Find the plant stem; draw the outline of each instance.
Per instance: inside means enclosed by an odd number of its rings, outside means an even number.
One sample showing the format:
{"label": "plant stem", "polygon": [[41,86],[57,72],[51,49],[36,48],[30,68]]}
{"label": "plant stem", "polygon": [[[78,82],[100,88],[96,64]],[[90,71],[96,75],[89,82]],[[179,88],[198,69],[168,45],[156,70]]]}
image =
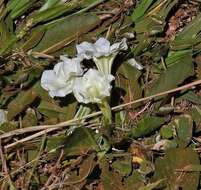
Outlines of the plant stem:
{"label": "plant stem", "polygon": [[100,105],[99,103],[98,106],[103,114],[103,123],[104,127],[107,127],[112,124],[112,114],[110,106],[108,103],[108,102],[105,98]]}

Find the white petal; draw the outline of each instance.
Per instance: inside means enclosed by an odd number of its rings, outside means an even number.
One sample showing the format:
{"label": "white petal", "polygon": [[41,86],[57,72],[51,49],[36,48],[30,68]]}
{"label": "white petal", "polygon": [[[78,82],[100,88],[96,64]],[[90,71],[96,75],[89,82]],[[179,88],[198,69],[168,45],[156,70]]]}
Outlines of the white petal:
{"label": "white petal", "polygon": [[74,95],[79,103],[80,102],[81,102],[86,104],[91,102],[94,103],[101,103],[103,98],[110,96],[111,87],[110,82],[115,79],[114,78],[112,75],[106,75],[102,73],[97,70],[93,69],[89,69],[84,75],[83,77],[76,81],[73,89]]}
{"label": "white petal", "polygon": [[78,102],[81,102],[87,104],[90,102],[90,99],[87,95],[85,91],[87,90],[84,88],[84,80],[83,82],[82,78],[80,78],[76,80],[75,83],[73,90],[73,93]]}
{"label": "white petal", "polygon": [[143,70],[143,66],[139,63],[133,58],[131,59],[129,59],[128,62],[129,64],[139,70]]}
{"label": "white petal", "polygon": [[63,81],[57,77],[54,71],[52,70],[47,70],[43,72],[41,79],[41,86],[45,89],[49,91],[50,90],[55,90],[64,86],[65,86],[65,81]]}
{"label": "white petal", "polygon": [[2,109],[0,109],[0,125],[1,125],[6,122],[7,122],[7,116],[6,111],[5,111]]}
{"label": "white petal", "polygon": [[43,72],[41,79],[41,86],[48,91],[49,91],[49,95],[52,97],[56,96],[61,97],[63,97],[72,92],[75,79],[83,74],[83,70],[80,63],[82,60],[81,58],[77,58],[69,59],[69,58],[65,56],[61,56],[60,59],[63,60],[55,65],[53,70],[47,70]]}
{"label": "white petal", "polygon": [[93,44],[87,42],[83,42],[80,44],[76,45],[77,53],[78,55],[76,56],[87,59],[91,59],[96,51],[96,50]]}
{"label": "white petal", "polygon": [[121,42],[115,43],[112,45],[110,49],[111,53],[117,52],[121,50],[127,50],[128,48],[126,41],[126,38],[123,38]]}
{"label": "white petal", "polygon": [[94,45],[96,49],[95,57],[96,55],[96,57],[105,56],[110,54],[110,43],[107,39],[103,38],[99,38],[95,43]]}
{"label": "white petal", "polygon": [[60,58],[60,60],[64,62],[68,62],[69,60],[68,56],[66,55],[61,55]]}
{"label": "white petal", "polygon": [[58,89],[49,91],[49,95],[52,97],[65,97],[66,95],[71,93],[72,91],[72,85],[68,85],[68,86]]}
{"label": "white petal", "polygon": [[59,62],[59,63],[55,65],[54,70],[57,76],[57,77],[62,78],[64,78],[64,80],[68,80],[70,77],[75,76],[79,76],[83,74],[83,70],[80,63],[83,60],[80,58],[76,58],[70,59],[66,57],[62,56],[61,57],[63,61],[64,62]]}
{"label": "white petal", "polygon": [[63,66],[64,68],[64,62],[60,62],[58,63],[54,66],[53,70],[56,76],[57,77],[61,78],[65,78],[65,72]]}

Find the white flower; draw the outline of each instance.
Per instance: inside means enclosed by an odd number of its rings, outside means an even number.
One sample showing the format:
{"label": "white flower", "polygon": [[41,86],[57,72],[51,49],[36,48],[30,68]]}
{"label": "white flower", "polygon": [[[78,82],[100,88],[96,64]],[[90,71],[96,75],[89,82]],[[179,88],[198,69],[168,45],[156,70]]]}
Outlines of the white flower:
{"label": "white flower", "polygon": [[116,56],[120,50],[126,50],[128,47],[126,43],[126,38],[123,38],[121,42],[115,43],[112,45],[110,45],[110,43],[107,39],[103,38],[99,38],[94,44],[86,42],[76,45],[77,52],[79,57],[87,59],[93,59],[99,71],[100,71],[106,74],[111,74],[111,70],[113,62]]}
{"label": "white flower", "polygon": [[7,122],[7,115],[6,111],[5,111],[1,109],[0,110],[0,125],[1,125],[6,122]]}
{"label": "white flower", "polygon": [[109,97],[110,95],[111,88],[112,88],[110,84],[114,79],[114,76],[110,74],[108,75],[102,73],[97,70],[93,69],[89,69],[84,75],[83,77],[77,80],[76,79],[75,85],[73,91],[76,98],[78,102],[81,102],[86,104],[89,103],[102,103],[102,101],[105,97]]}
{"label": "white flower", "polygon": [[55,65],[53,70],[47,70],[43,72],[41,79],[41,85],[45,90],[49,91],[49,95],[52,97],[56,96],[59,97],[64,97],[68,94],[72,92],[73,86],[75,81],[77,77],[82,75],[83,74],[83,70],[80,63],[83,60],[80,58],[76,58],[70,59],[64,56],[60,56],[60,60],[61,58],[62,62],[60,62]]}

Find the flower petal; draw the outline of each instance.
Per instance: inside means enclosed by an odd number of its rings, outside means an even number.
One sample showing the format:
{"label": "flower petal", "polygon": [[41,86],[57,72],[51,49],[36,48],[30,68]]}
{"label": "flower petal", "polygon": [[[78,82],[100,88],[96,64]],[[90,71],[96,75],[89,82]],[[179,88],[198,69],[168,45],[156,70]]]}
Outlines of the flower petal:
{"label": "flower petal", "polygon": [[122,41],[118,42],[119,43],[115,43],[111,46],[110,50],[112,54],[113,53],[117,52],[121,50],[127,50],[128,48],[126,41],[126,38],[123,38]]}
{"label": "flower petal", "polygon": [[49,95],[52,97],[65,97],[66,95],[71,93],[72,91],[72,85],[68,85],[68,86],[58,89],[49,91]]}
{"label": "flower petal", "polygon": [[61,97],[63,97],[72,92],[73,88],[74,82],[77,76],[81,76],[83,74],[83,70],[80,63],[83,60],[79,58],[76,58],[70,59],[65,56],[61,56],[60,59],[61,57],[62,62],[60,62],[55,65],[53,70],[47,70],[43,72],[41,79],[41,86],[48,91],[49,91],[49,95],[52,97],[56,96]]}
{"label": "flower petal", "polygon": [[73,89],[74,95],[79,103],[80,102],[81,102],[86,104],[91,102],[94,103],[101,103],[104,98],[110,96],[111,87],[110,83],[113,79],[114,81],[114,76],[110,75],[106,75],[102,73],[97,70],[93,69],[89,69],[82,78],[79,79],[75,81],[75,84]]}
{"label": "flower petal", "polygon": [[85,91],[86,91],[84,87],[83,89],[84,85],[84,80],[83,82],[82,78],[80,78],[76,80],[74,85],[73,92],[74,95],[78,102],[81,102],[87,104],[90,102],[90,97],[88,96],[87,95]]}
{"label": "flower petal", "polygon": [[83,42],[80,44],[76,45],[77,53],[78,55],[77,56],[81,58],[90,59],[93,57],[94,53],[95,51],[96,53],[96,50],[93,44],[87,42]]}
{"label": "flower petal", "polygon": [[143,70],[143,66],[139,63],[133,58],[131,59],[129,59],[128,62],[129,64],[139,70]]}
{"label": "flower petal", "polygon": [[49,91],[50,90],[55,90],[64,86],[65,86],[66,83],[57,77],[54,71],[52,70],[47,70],[43,72],[41,79],[41,86],[45,89]]}
{"label": "flower petal", "polygon": [[96,41],[94,45],[96,49],[96,51],[94,55],[94,56],[98,57],[105,56],[110,54],[110,42],[106,39],[102,37],[100,38]]}
{"label": "flower petal", "polygon": [[63,60],[63,62],[60,62],[54,66],[54,70],[57,76],[57,77],[61,78],[65,78],[65,80],[69,80],[67,79],[73,76],[79,76],[83,74],[83,70],[80,63],[83,60],[80,58],[76,58],[70,59],[64,56],[60,56],[61,60]]}

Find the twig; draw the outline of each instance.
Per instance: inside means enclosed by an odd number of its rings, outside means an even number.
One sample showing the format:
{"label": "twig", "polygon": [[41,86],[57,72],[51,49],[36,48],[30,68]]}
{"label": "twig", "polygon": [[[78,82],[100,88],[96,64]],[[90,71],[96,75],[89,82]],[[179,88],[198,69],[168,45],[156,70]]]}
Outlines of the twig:
{"label": "twig", "polygon": [[21,143],[31,140],[35,138],[46,134],[57,129],[58,128],[49,128],[51,129],[47,129],[34,134],[20,140],[10,144],[4,147],[6,149],[12,148],[13,147]]}
{"label": "twig", "polygon": [[[56,150],[54,149],[52,149],[51,150],[44,154],[43,156],[41,154],[39,158],[37,157],[30,161],[31,162],[26,163],[22,166],[11,172],[10,173],[10,177],[11,176],[16,174],[27,168],[32,165],[36,162],[40,161],[41,163],[41,161],[37,159],[41,159],[43,157],[48,156],[48,154],[53,153],[51,152]],[[0,183],[1,183],[6,179],[9,177],[9,176],[4,176],[4,178],[0,179]],[[60,146],[56,148],[57,151],[59,149],[63,147],[61,146]]]}
{"label": "twig", "polygon": [[41,156],[42,152],[44,148],[46,138],[46,134],[43,139],[40,147],[39,152],[36,158],[36,161],[34,163],[30,173],[28,177],[27,178],[27,189],[28,189],[33,175],[38,163]]}
{"label": "twig", "polygon": [[14,188],[13,183],[9,174],[8,169],[5,158],[4,159],[3,149],[2,151],[1,139],[0,141],[0,156],[2,164],[2,169],[5,174],[5,175],[8,179],[9,184],[11,188],[15,189],[15,186]]}
{"label": "twig", "polygon": [[[0,134],[0,139],[6,138],[9,137],[16,135],[18,135],[31,132],[39,131],[44,130],[50,128],[59,127],[61,126],[59,125],[63,123],[66,123],[65,127],[66,126],[76,125],[79,123],[72,121],[74,120],[69,120],[65,122],[63,122],[59,124],[51,125],[34,126],[30,127],[17,129],[3,134],[1,136]],[[50,126],[52,127],[47,127]]]}
{"label": "twig", "polygon": [[[72,119],[65,122],[63,122],[53,125],[48,125],[36,126],[28,127],[23,129],[19,129],[9,132],[0,135],[0,139],[6,138],[11,136],[23,134],[28,132],[41,131],[41,132],[35,134],[27,137],[16,142],[6,146],[6,148],[9,148],[18,144],[18,143],[22,143],[24,142],[40,136],[46,133],[48,133],[52,131],[61,129],[62,128],[70,125],[73,123],[79,122],[81,120],[88,119],[97,116],[101,115],[103,113],[100,111],[94,113],[86,115],[86,116],[79,118]],[[165,91],[160,93],[136,100],[117,106],[113,107],[112,110],[115,111],[123,109],[125,107],[141,102],[153,99],[154,98],[166,95],[170,93],[177,92],[183,90],[188,89],[194,86],[199,85],[201,84],[201,80],[197,80],[197,81],[184,85],[180,87]]]}
{"label": "twig", "polygon": [[52,171],[52,174],[50,175],[43,188],[40,189],[42,190],[49,189],[47,188],[51,185],[50,184],[52,181],[56,173],[56,171],[59,167],[61,161],[64,153],[64,151],[62,150],[58,159],[55,166],[54,167]]}

